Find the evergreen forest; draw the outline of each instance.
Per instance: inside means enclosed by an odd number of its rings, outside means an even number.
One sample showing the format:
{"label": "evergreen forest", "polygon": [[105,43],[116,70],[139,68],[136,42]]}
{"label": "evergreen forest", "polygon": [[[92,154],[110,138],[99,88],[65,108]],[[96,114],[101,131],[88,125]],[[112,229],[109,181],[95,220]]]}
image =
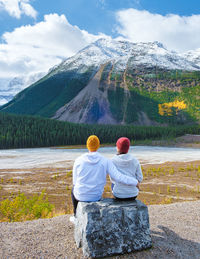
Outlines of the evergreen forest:
{"label": "evergreen forest", "polygon": [[118,138],[124,136],[128,137],[132,142],[140,140],[154,140],[158,139],[166,140],[170,138],[174,138],[186,134],[200,134],[200,125],[178,126],[163,127],[159,126],[138,126],[106,125],[94,125],[80,124],[58,121],[51,119],[44,118],[27,115],[17,115],[4,113],[0,113],[0,149],[17,148],[49,147],[52,146],[77,145],[85,144],[88,137],[93,134],[98,136],[102,144],[115,143]]}

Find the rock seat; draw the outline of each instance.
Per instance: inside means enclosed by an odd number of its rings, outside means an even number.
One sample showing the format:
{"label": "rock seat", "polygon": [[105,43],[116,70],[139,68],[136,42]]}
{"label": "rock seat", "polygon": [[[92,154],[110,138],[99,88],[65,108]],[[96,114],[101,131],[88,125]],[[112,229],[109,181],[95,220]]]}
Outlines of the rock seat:
{"label": "rock seat", "polygon": [[148,210],[147,206],[138,200],[132,201],[118,201],[114,199],[103,199],[98,202],[79,202],[77,210],[77,217],[75,225],[75,230],[74,234],[77,247],[82,247],[84,256],[96,258],[119,254],[123,254],[149,248],[152,246],[152,242],[150,234],[149,219]]}

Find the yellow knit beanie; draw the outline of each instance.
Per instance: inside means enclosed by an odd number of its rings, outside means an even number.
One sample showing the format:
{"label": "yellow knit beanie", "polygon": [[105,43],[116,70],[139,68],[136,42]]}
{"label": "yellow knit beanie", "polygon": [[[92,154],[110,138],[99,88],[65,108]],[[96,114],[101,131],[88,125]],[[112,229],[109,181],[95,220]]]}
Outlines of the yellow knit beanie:
{"label": "yellow knit beanie", "polygon": [[87,142],[87,147],[90,152],[94,152],[97,151],[100,145],[100,142],[98,137],[94,135],[92,135],[88,137]]}

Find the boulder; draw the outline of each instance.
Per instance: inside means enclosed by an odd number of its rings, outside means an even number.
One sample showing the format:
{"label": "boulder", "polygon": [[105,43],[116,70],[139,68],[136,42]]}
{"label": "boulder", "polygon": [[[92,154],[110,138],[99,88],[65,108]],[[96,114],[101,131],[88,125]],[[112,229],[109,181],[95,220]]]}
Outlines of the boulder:
{"label": "boulder", "polygon": [[98,202],[80,202],[78,203],[75,226],[75,230],[74,234],[77,247],[82,247],[84,257],[91,257],[96,258],[120,254],[130,253],[131,252],[149,248],[152,246],[152,242],[150,234],[149,219],[148,210],[147,206],[138,200],[132,201],[118,201],[114,199],[103,199]]}

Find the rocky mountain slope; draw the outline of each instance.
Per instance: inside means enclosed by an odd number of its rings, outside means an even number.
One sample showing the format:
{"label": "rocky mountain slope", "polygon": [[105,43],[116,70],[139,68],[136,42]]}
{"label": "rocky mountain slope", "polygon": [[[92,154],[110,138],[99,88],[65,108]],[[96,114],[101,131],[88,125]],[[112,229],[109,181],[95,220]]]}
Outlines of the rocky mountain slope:
{"label": "rocky mountain slope", "polygon": [[119,41],[104,39],[100,39],[51,69],[47,75],[21,92],[10,102],[2,107],[2,111],[20,114],[29,114],[55,118],[54,119],[83,123],[123,124],[150,125],[199,122],[200,118],[199,111],[200,103],[199,99],[200,93],[200,56],[199,52],[191,52],[181,55],[172,51],[168,51],[160,42],[142,43],[133,43],[126,41]]}

